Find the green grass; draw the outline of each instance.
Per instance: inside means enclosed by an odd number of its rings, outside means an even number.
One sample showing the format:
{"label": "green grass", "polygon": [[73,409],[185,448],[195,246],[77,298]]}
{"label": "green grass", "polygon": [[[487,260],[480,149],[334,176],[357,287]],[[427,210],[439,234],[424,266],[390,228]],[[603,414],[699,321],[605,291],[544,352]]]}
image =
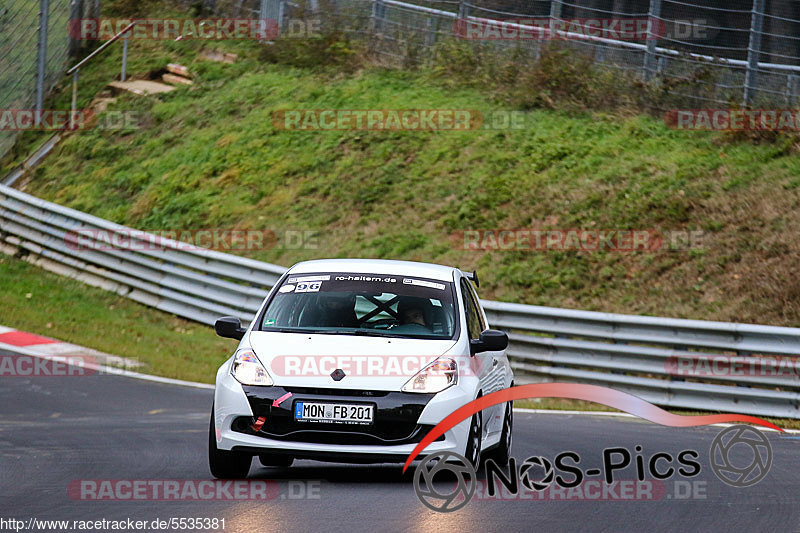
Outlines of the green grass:
{"label": "green grass", "polygon": [[137,371],[186,380],[213,383],[217,367],[235,350],[236,342],[217,337],[212,328],[183,320],[144,306],[111,292],[87,286],[77,281],[52,274],[12,257],[0,255],[0,291],[3,300],[0,306],[0,325],[40,334],[139,361],[144,364]]}

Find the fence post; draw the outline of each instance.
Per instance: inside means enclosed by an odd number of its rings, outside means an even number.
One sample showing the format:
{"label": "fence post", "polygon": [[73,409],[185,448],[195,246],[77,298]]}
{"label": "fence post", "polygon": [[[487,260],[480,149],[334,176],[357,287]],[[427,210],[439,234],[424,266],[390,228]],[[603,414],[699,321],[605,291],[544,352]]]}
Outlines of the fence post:
{"label": "fence post", "polygon": [[385,4],[380,0],[374,0],[373,5],[372,14],[373,24],[373,28],[376,33],[380,33],[383,28],[383,23],[385,15]]}
{"label": "fence post", "polygon": [[[562,6],[562,0],[552,0],[550,7],[550,17],[551,21],[561,18]],[[552,28],[552,23],[551,26]]]}
{"label": "fence post", "polygon": [[553,39],[554,22],[561,19],[562,13],[562,0],[552,0],[550,8],[549,30],[550,32],[549,38]]}
{"label": "fence post", "polygon": [[791,107],[794,103],[795,99],[795,95],[797,92],[797,83],[798,79],[797,75],[793,74],[787,75],[786,92],[786,105]]}
{"label": "fence post", "polygon": [[643,76],[645,81],[649,81],[655,73],[657,68],[656,61],[657,34],[653,32],[654,26],[659,21],[661,16],[662,0],[650,0],[650,5],[648,14],[647,45],[647,49],[645,57]]}
{"label": "fence post", "polygon": [[78,83],[79,69],[77,69],[73,72],[72,91],[71,107],[70,122],[70,130],[73,130],[75,127],[75,118],[77,106],[77,99]]}
{"label": "fence post", "polygon": [[[81,0],[71,0],[70,5],[70,27],[74,33],[80,26],[80,20],[82,17]],[[69,41],[68,53],[71,57],[76,54],[79,48],[80,40],[73,35],[68,35]]]}
{"label": "fence post", "polygon": [[540,58],[544,45],[545,40],[550,40],[554,39],[554,22],[561,18],[562,6],[561,0],[552,0],[550,6],[550,11],[548,23],[548,28],[547,32],[541,31],[538,41],[538,47],[535,54],[536,59]]}
{"label": "fence post", "polygon": [[749,105],[752,101],[755,92],[757,91],[758,65],[761,49],[763,25],[763,16],[765,8],[765,0],[753,0],[750,35],[748,50],[747,67],[744,85],[744,104]]}
{"label": "fence post", "polygon": [[49,0],[40,0],[40,6],[38,36],[37,65],[36,98],[36,111],[35,124],[38,126],[41,122],[41,113],[43,108],[44,90],[46,74],[47,50],[48,25],[49,11]]}
{"label": "fence post", "polygon": [[469,6],[466,2],[466,0],[460,0],[459,5],[459,9],[458,16],[459,20],[465,20],[469,15]]}
{"label": "fence post", "polygon": [[129,32],[127,32],[123,38],[123,52],[122,56],[121,77],[122,82],[126,81],[127,56],[128,56]]}
{"label": "fence post", "polygon": [[431,14],[427,18],[426,25],[427,27],[425,39],[425,47],[428,48],[432,47],[435,43],[436,39],[436,34],[439,28],[439,18]]}

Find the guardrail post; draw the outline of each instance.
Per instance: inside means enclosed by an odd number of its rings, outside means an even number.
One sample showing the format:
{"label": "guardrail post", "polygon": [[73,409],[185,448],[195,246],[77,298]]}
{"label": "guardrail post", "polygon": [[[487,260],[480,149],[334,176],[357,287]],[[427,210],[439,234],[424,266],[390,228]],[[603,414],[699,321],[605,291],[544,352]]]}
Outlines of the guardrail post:
{"label": "guardrail post", "polygon": [[754,94],[757,90],[758,66],[761,50],[763,26],[763,18],[765,7],[765,0],[753,0],[750,35],[748,48],[747,67],[744,85],[744,104],[749,105],[752,101]]}
{"label": "guardrail post", "polygon": [[37,127],[41,122],[41,113],[43,108],[44,90],[46,74],[47,50],[48,25],[49,11],[49,0],[40,0],[40,6],[38,36],[37,65],[36,100],[36,110],[35,123]]}
{"label": "guardrail post", "polygon": [[650,0],[650,5],[648,15],[647,38],[647,47],[644,64],[643,77],[645,81],[649,81],[656,72],[657,67],[656,60],[656,51],[658,39],[653,27],[660,22],[662,4],[662,0]]}

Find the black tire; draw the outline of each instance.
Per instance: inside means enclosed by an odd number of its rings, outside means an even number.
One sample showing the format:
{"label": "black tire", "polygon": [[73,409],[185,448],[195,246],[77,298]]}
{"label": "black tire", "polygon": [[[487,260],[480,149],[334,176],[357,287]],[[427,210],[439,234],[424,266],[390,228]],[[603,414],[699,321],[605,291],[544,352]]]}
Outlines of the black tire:
{"label": "black tire", "polygon": [[480,412],[474,414],[471,420],[467,444],[465,452],[466,459],[472,464],[477,472],[480,462],[480,458],[482,438],[482,416]]}
{"label": "black tire", "polygon": [[503,467],[508,465],[511,455],[513,436],[513,402],[507,402],[505,412],[503,423],[503,427],[500,440],[498,446],[491,451],[489,457],[499,466]]}
{"label": "black tire", "polygon": [[252,460],[252,456],[248,454],[218,449],[216,443],[214,414],[214,410],[212,405],[212,412],[210,421],[208,453],[209,465],[212,476],[219,479],[241,479],[246,478],[249,472]]}
{"label": "black tire", "polygon": [[259,461],[262,466],[269,467],[289,467],[294,462],[294,458],[290,456],[276,455],[267,453],[258,455]]}

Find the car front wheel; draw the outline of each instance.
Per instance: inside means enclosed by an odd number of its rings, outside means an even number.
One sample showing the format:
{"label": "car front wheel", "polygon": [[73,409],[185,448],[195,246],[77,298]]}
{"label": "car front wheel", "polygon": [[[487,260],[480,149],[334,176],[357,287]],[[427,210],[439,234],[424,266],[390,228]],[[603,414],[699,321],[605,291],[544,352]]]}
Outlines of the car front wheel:
{"label": "car front wheel", "polygon": [[491,451],[490,458],[499,466],[504,466],[508,465],[511,456],[513,425],[513,402],[507,402],[506,405],[502,431],[500,441],[497,447]]}
{"label": "car front wheel", "polygon": [[252,456],[238,452],[217,449],[215,430],[214,410],[212,405],[212,410],[209,431],[209,440],[208,451],[209,465],[211,473],[215,478],[222,479],[238,479],[247,478],[252,460]]}
{"label": "car front wheel", "polygon": [[465,456],[477,471],[480,462],[480,458],[482,437],[482,420],[481,411],[473,415],[471,420],[466,449],[465,452]]}

